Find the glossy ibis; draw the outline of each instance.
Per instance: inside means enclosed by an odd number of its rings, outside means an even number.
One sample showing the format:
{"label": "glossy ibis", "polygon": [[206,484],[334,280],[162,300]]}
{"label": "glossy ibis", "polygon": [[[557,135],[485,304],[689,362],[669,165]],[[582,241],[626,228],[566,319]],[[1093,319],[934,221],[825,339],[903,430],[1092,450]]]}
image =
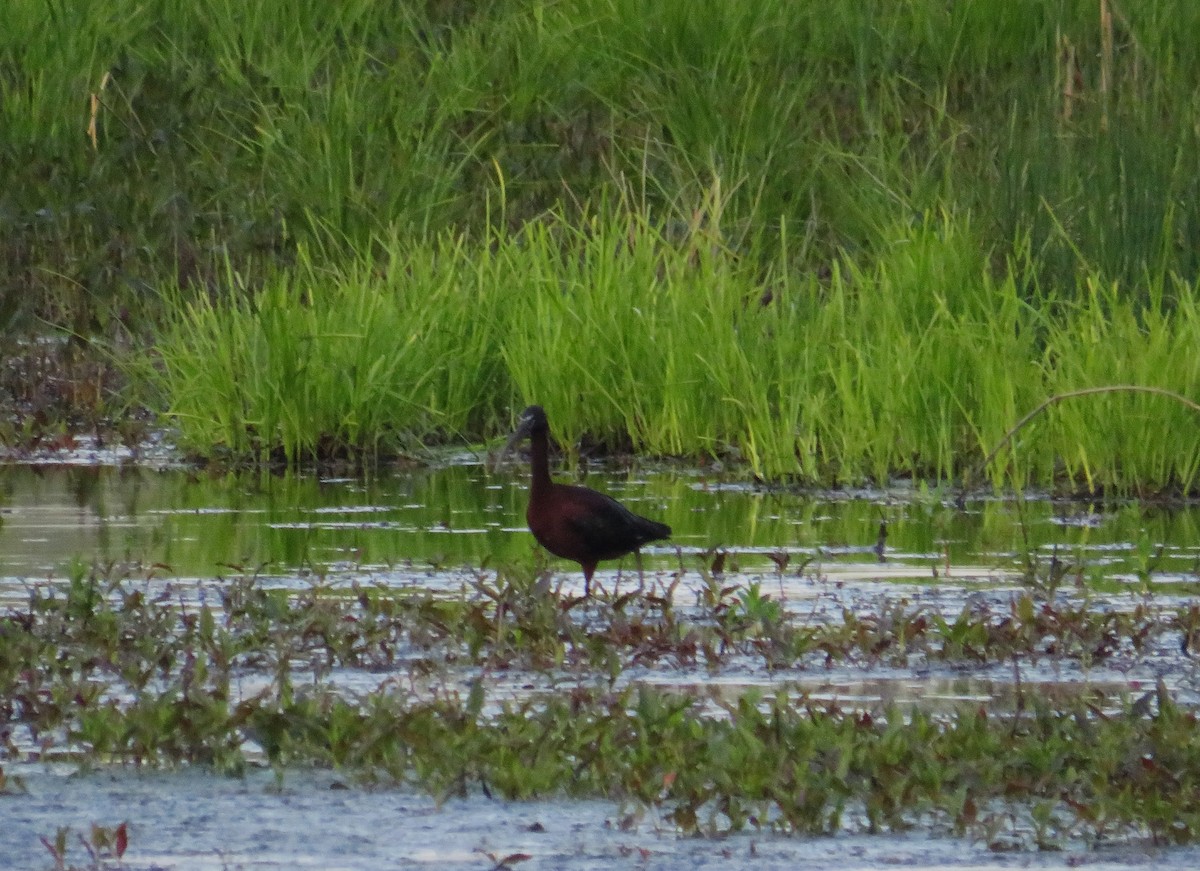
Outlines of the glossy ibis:
{"label": "glossy ibis", "polygon": [[645,543],[670,537],[671,529],[667,525],[635,514],[609,496],[585,487],[555,483],[550,478],[548,455],[548,424],[544,409],[534,404],[523,411],[517,428],[508,441],[501,456],[524,438],[530,438],[532,479],[526,517],[529,528],[540,545],[556,556],[580,563],[585,579],[585,597],[590,596],[590,583],[598,561],[616,559],[636,551]]}

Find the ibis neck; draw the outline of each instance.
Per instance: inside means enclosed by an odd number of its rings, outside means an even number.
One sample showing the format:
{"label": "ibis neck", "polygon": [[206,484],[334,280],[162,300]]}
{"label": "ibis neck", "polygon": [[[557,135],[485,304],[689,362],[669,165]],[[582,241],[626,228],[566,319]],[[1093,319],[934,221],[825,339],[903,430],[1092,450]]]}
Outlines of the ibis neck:
{"label": "ibis neck", "polygon": [[538,494],[547,493],[551,487],[551,479],[549,471],[548,450],[548,437],[545,429],[531,434],[531,470],[532,474],[531,487],[531,496],[536,498]]}

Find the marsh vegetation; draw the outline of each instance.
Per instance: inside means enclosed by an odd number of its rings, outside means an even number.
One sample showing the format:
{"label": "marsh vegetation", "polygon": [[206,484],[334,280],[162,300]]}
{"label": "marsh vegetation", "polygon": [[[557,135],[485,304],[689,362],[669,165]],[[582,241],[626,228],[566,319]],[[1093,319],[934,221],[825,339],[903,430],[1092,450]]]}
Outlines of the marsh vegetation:
{"label": "marsh vegetation", "polygon": [[[139,436],[121,402],[163,413],[196,457],[300,464],[340,457],[368,463],[437,442],[479,442],[507,428],[515,409],[540,400],[567,445],[736,462],[761,479],[848,484],[900,475],[951,481],[985,457],[1020,416],[1050,396],[1111,383],[1153,386],[1193,399],[1198,393],[1196,278],[1197,131],[1190,117],[1200,73],[1186,40],[1200,14],[1187,0],[1141,4],[1062,2],[1027,9],[927,2],[878,8],[757,2],[699,17],[688,3],[380,7],[376,4],[178,8],[149,3],[130,16],[103,4],[58,4],[49,20],[27,3],[3,12],[2,225],[6,324],[52,325],[91,347],[132,378],[120,400],[98,372],[64,396],[46,387],[13,397],[21,422],[8,425],[10,443],[53,437],[75,421],[122,420],[117,437]],[[1055,405],[985,470],[995,484],[1143,493],[1194,489],[1199,451],[1195,411],[1160,394],[1097,394]]]}
{"label": "marsh vegetation", "polygon": [[[495,477],[478,464],[396,476],[392,484],[236,475],[199,482],[185,471],[9,470],[10,513],[2,530],[8,579],[0,585],[0,698],[5,699],[2,770],[14,799],[57,789],[41,772],[67,766],[96,778],[117,766],[137,771],[195,769],[260,784],[265,770],[284,793],[312,790],[311,778],[358,790],[418,791],[449,807],[483,796],[522,800],[541,815],[570,802],[606,801],[615,831],[673,840],[677,833],[756,839],[828,834],[925,832],[1003,849],[1067,850],[1194,842],[1195,670],[1182,648],[1199,634],[1195,510],[973,499],[964,512],[947,495],[902,488],[833,501],[660,472],[593,482],[628,499],[660,504],[678,534],[677,548],[654,548],[641,572],[631,565],[602,569],[588,601],[577,569],[547,560],[513,524],[523,493],[521,473]],[[167,851],[206,834],[168,835],[158,817],[117,797],[90,811],[105,839],[124,821],[133,850]],[[88,528],[99,560],[46,562]],[[135,794],[177,787],[209,794],[214,787],[176,773],[179,780],[128,783]],[[566,848],[552,838],[533,853]]]}
{"label": "marsh vegetation", "polygon": [[[927,512],[918,586],[891,576],[831,577],[819,555],[842,546],[865,556],[902,542],[886,499],[846,526],[831,526],[818,506],[785,523],[756,504],[733,524],[709,526],[685,512],[694,480],[656,491],[684,538],[677,552],[654,553],[640,587],[605,576],[596,601],[580,602],[565,575],[512,543],[520,512],[512,492],[417,528],[362,523],[205,527],[225,565],[187,536],[106,529],[0,581],[0,792],[23,792],[16,766],[63,761],[90,772],[118,764],[290,777],[316,769],[348,782],[459,796],[606,798],[632,827],[647,813],[671,832],[795,834],[916,829],[970,836],[993,848],[1194,842],[1197,828],[1195,685],[1195,540],[1186,504],[1200,482],[1200,250],[1199,5],[1188,0],[1013,3],[738,2],[699,14],[694,3],[280,3],[67,2],[0,8],[0,439],[18,460],[88,444],[125,444],[136,457],[161,429],[199,473],[180,488],[190,510],[237,517],[264,491],[281,503],[324,485],[296,470],[362,474],[363,492],[402,465],[415,481],[448,450],[482,452],[531,401],[546,406],[569,474],[584,475],[599,457],[638,455],[689,467],[714,486],[790,494],[812,486],[838,501],[905,483],[907,503]],[[961,565],[957,521],[955,483],[1016,496],[1022,537],[973,553],[976,588],[948,591],[945,569]],[[1042,492],[1093,498],[1062,524],[1086,532],[1094,512],[1127,516],[1116,557],[1081,546],[1067,554],[1025,534]],[[814,687],[813,674],[868,680],[931,674],[983,681],[979,695],[949,705],[924,697],[852,699]],[[129,832],[107,819],[82,840],[95,866],[119,860]],[[467,552],[441,544],[463,520],[488,528],[487,545]],[[230,495],[220,487],[227,468],[265,475]],[[44,843],[61,867],[69,841],[63,828]],[[399,589],[379,567],[420,566]],[[1186,518],[1163,536],[1156,513]],[[81,506],[99,485],[77,475]],[[1060,670],[1080,685],[1059,693]]]}

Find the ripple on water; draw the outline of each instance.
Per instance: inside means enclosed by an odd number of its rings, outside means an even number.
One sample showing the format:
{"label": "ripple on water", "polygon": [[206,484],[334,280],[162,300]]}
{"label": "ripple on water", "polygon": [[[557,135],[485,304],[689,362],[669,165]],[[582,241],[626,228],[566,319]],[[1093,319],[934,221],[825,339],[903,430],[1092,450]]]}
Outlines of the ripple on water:
{"label": "ripple on water", "polygon": [[[475,871],[520,853],[529,858],[512,866],[533,869],[660,869],[664,871],[741,867],[771,871],[800,868],[874,869],[884,867],[984,871],[990,869],[1087,867],[1091,869],[1121,869],[1152,866],[1168,871],[1198,867],[1200,848],[1115,847],[1097,851],[1068,850],[1055,854],[996,854],[983,845],[921,833],[813,838],[751,833],[712,839],[681,836],[653,810],[632,813],[610,802],[587,800],[493,801],[478,795],[442,801],[402,789],[344,789],[336,774],[291,772],[279,784],[271,772],[251,770],[244,778],[222,778],[194,769],[172,772],[109,771],[76,776],[50,766],[21,765],[8,771],[26,782],[27,793],[4,797],[5,823],[0,829],[0,854],[8,868],[45,868],[49,860],[38,836],[53,836],[61,825],[86,834],[92,825],[129,824],[129,847],[123,867],[223,871],[230,868],[273,869],[315,868],[360,871],[404,867]],[[88,860],[76,841],[70,858],[77,863]]]}
{"label": "ripple on water", "polygon": [[[6,775],[24,778],[29,793],[1,798],[0,857],[12,867],[47,867],[39,834],[131,822],[130,867],[265,868],[490,867],[486,855],[530,854],[520,868],[873,867],[1037,868],[1082,862],[1093,869],[1153,864],[1167,869],[1196,867],[1198,851],[1105,850],[1083,854],[995,856],[981,846],[922,835],[805,839],[756,834],[713,840],[681,838],[651,810],[629,817],[613,803],[584,801],[494,802],[475,796],[443,803],[401,790],[338,789],[334,774],[288,773],[280,791],[271,774],[254,770],[243,780],[211,778],[196,770],[163,773],[116,770],[68,778],[53,766],[4,763]],[[608,563],[595,577],[608,590],[632,590],[643,580],[662,591],[683,573],[673,595],[685,617],[701,596],[718,549],[729,552],[720,585],[741,589],[756,585],[798,620],[834,622],[847,610],[860,615],[920,609],[949,618],[969,608],[1002,612],[1022,590],[1026,543],[1036,561],[1075,560],[1088,587],[1063,591],[1098,609],[1130,610],[1148,599],[1164,609],[1190,604],[1185,586],[1197,584],[1200,514],[1194,506],[1152,514],[1131,505],[1096,511],[1032,499],[1018,513],[995,497],[978,498],[962,513],[910,488],[805,495],[679,473],[617,473],[602,488],[661,506],[677,533],[674,544],[645,548],[645,572]],[[5,511],[0,531],[0,608],[27,605],[30,586],[64,576],[72,558],[104,564],[130,560],[166,566],[130,579],[184,607],[218,595],[232,564],[248,566],[262,585],[303,593],[315,584],[312,566],[321,565],[321,583],[339,590],[355,583],[457,596],[472,587],[484,562],[529,564],[533,546],[523,522],[524,476],[492,477],[476,462],[399,474],[381,481],[191,477],[184,472],[102,468],[97,453],[55,469],[5,468]],[[913,661],[900,668],[883,661],[845,665],[814,660],[768,670],[760,658],[732,655],[718,668],[638,667],[621,674],[618,686],[641,683],[697,694],[718,717],[721,705],[750,690],[769,696],[782,689],[850,707],[920,704],[947,710],[963,705],[1015,706],[1020,692],[1070,696],[1093,687],[1137,698],[1162,680],[1182,704],[1200,705],[1195,666],[1179,654],[1179,634],[1163,633],[1152,650],[1121,651],[1098,667],[1046,656],[1015,671],[1010,662],[967,668]],[[468,691],[473,681],[485,680],[490,705],[607,681],[591,674],[446,668],[427,685],[404,674],[424,653],[400,650],[394,673],[344,669],[321,674],[321,679],[350,693]],[[572,596],[582,592],[582,577],[572,564],[553,561],[553,583]],[[247,673],[238,685],[243,697],[262,687],[269,676]],[[873,558],[886,522],[885,562]],[[32,750],[32,735],[15,739]]]}

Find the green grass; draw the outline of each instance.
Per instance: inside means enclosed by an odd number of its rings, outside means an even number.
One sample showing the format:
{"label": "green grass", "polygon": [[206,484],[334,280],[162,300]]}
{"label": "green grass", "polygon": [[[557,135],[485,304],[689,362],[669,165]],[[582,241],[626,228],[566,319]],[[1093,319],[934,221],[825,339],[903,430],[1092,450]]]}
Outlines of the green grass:
{"label": "green grass", "polygon": [[[191,450],[297,461],[324,454],[369,456],[422,440],[489,437],[521,402],[543,401],[568,443],[581,436],[661,454],[740,456],[757,476],[849,481],[900,474],[947,478],[981,458],[1023,412],[1052,394],[1114,378],[1137,378],[1196,397],[1194,370],[1169,355],[1192,330],[1200,215],[1200,133],[1193,122],[1200,65],[1185,36],[1200,28],[1200,8],[1186,0],[1117,5],[1079,0],[987,6],[920,0],[877,7],[847,0],[819,5],[760,0],[702,14],[684,1],[403,6],[373,4],[143,4],[131,13],[110,1],[6,5],[0,19],[0,321],[14,329],[46,324],[87,337],[129,330],[165,352],[154,408],[169,408]],[[1151,490],[1194,485],[1194,448],[1182,410],[1143,398],[1115,397],[1060,406],[993,475],[1017,481]]]}
{"label": "green grass", "polygon": [[[447,241],[444,245],[423,249],[412,255],[399,243],[388,260],[362,261],[348,271],[332,274],[301,250],[296,270],[273,279],[254,295],[230,295],[216,301],[175,296],[155,360],[146,370],[164,391],[184,449],[268,461],[278,453],[289,464],[350,454],[355,459],[376,459],[381,446],[415,448],[424,437],[458,437],[492,423],[485,410],[499,387],[494,308],[503,301],[458,252],[458,243]],[[439,270],[444,261],[455,263],[455,270]]]}
{"label": "green grass", "polygon": [[[1189,162],[1198,135],[1190,120],[1200,67],[1183,36],[1200,24],[1200,12],[1186,0],[1117,8],[1109,53],[1096,4],[1079,0],[980,8],[924,0],[876,9],[845,0],[820,7],[762,0],[699,16],[687,3],[499,3],[476,8],[264,3],[251,10],[216,0],[187,9],[158,0],[129,11],[111,1],[95,3],[7,4],[0,22],[0,152],[8,183],[0,194],[6,255],[48,293],[127,301],[176,271],[195,282],[215,278],[226,255],[242,266],[289,259],[296,242],[324,227],[353,247],[388,227],[422,235],[451,227],[477,233],[499,216],[486,205],[505,179],[506,221],[517,225],[554,206],[586,204],[629,179],[654,208],[698,201],[715,176],[731,190],[723,229],[735,247],[786,222],[809,242],[788,249],[796,267],[817,266],[844,250],[873,250],[897,217],[940,207],[980,210],[987,241],[1002,251],[1028,232],[1044,279],[1073,281],[1082,260],[1111,278],[1140,279],[1144,271],[1194,273],[1196,174]],[[95,141],[87,134],[95,94]]]}
{"label": "green grass", "polygon": [[[523,403],[543,403],[560,440],[570,448],[584,441],[659,455],[737,459],[759,477],[849,484],[901,475],[953,481],[997,447],[1018,417],[1058,392],[1109,384],[1153,385],[1187,396],[1200,396],[1200,366],[1179,357],[1200,329],[1195,286],[1149,287],[1147,303],[1134,302],[1092,276],[1082,298],[1029,304],[1011,276],[996,280],[970,219],[935,214],[893,226],[890,247],[865,265],[843,261],[826,280],[759,266],[722,245],[716,202],[710,219],[675,230],[618,204],[579,222],[550,216],[516,234],[499,233],[477,244],[448,237],[427,245],[380,239],[377,253],[334,272],[307,254],[253,296],[175,301],[158,349],[162,365],[145,367],[189,451],[298,462],[326,458],[341,451],[373,459],[429,441],[499,435]],[[990,469],[996,484],[1062,482],[1086,489],[1189,490],[1196,482],[1200,440],[1191,409],[1155,395],[1105,394],[1064,401],[1021,433]]]}

